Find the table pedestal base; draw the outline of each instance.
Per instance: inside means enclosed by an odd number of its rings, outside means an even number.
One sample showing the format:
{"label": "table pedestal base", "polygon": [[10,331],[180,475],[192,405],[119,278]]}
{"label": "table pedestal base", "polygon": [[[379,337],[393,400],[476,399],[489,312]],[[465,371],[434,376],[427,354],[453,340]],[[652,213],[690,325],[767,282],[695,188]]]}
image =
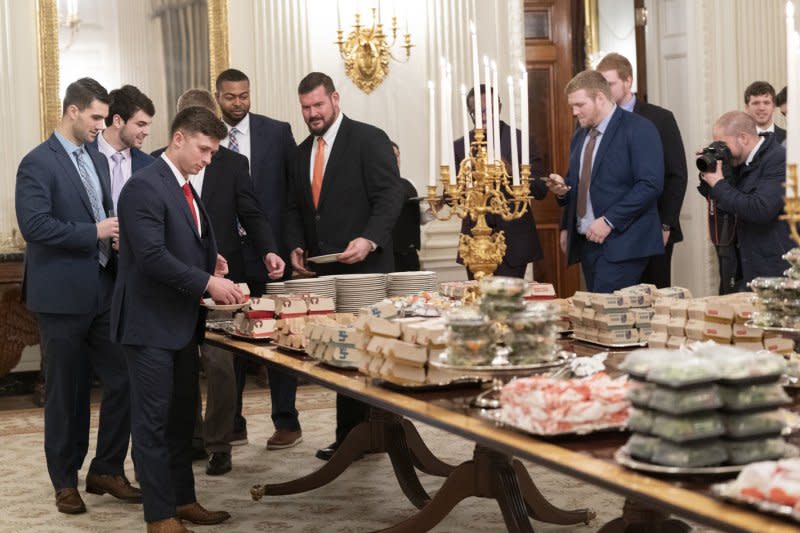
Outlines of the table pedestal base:
{"label": "table pedestal base", "polygon": [[472,459],[456,467],[430,502],[414,516],[392,527],[382,530],[381,533],[413,533],[430,530],[443,520],[460,501],[473,496],[495,499],[500,506],[507,529],[511,532],[533,532],[529,517],[549,523],[568,525],[589,522],[596,515],[588,510],[567,511],[554,506],[543,496],[520,461],[477,444]]}
{"label": "table pedestal base", "polygon": [[683,521],[668,517],[671,515],[650,508],[634,500],[626,499],[624,504],[622,516],[609,522],[599,529],[597,533],[688,533],[692,531],[691,527]]}
{"label": "table pedestal base", "polygon": [[430,497],[422,486],[416,473],[415,467],[428,474],[443,477],[448,476],[456,468],[437,459],[424,443],[413,424],[399,416],[376,408],[371,408],[369,421],[358,425],[350,432],[328,462],[315,472],[295,480],[283,483],[252,486],[251,495],[254,500],[258,500],[265,495],[282,495],[295,494],[316,489],[333,481],[365,453],[388,453],[396,476],[402,491],[417,508],[422,508],[430,501]]}

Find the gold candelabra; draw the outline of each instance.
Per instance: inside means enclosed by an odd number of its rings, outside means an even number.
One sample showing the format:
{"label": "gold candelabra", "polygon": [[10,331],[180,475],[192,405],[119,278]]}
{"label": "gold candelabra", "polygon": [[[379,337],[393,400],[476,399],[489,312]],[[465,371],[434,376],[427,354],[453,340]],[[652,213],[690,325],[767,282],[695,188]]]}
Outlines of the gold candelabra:
{"label": "gold candelabra", "polygon": [[[517,219],[524,215],[531,199],[529,186],[530,166],[524,163],[520,169],[521,176],[520,185],[513,185],[503,160],[488,161],[483,128],[476,128],[470,151],[460,165],[455,183],[451,185],[449,166],[443,165],[440,169],[440,179],[443,191],[441,197],[437,193],[437,186],[428,186],[427,199],[436,218],[440,220],[449,220],[453,214],[461,218],[469,216],[475,224],[469,235],[461,234],[458,247],[458,251],[466,266],[477,280],[493,273],[502,261],[506,251],[505,235],[502,230],[493,233],[486,222],[486,214],[500,215],[506,221]],[[447,213],[439,207],[445,205],[449,206]]]}
{"label": "gold candelabra", "polygon": [[357,12],[355,16],[355,25],[345,40],[342,28],[337,29],[337,38],[336,42],[341,56],[345,62],[345,73],[361,90],[368,94],[383,82],[388,73],[390,59],[403,63],[408,61],[412,46],[410,34],[407,29],[403,37],[403,43],[399,46],[405,49],[405,60],[399,60],[392,55],[391,50],[396,44],[398,31],[396,15],[391,17],[391,42],[387,42],[387,36],[383,30],[383,26],[376,14],[376,9],[372,7],[372,25],[368,27],[361,24],[361,15]]}
{"label": "gold candelabra", "polygon": [[781,220],[787,221],[789,225],[790,235],[796,244],[800,245],[800,233],[798,233],[798,223],[800,223],[800,182],[798,182],[798,171],[796,163],[791,163],[787,165],[786,191],[785,200],[785,214],[781,216]]}

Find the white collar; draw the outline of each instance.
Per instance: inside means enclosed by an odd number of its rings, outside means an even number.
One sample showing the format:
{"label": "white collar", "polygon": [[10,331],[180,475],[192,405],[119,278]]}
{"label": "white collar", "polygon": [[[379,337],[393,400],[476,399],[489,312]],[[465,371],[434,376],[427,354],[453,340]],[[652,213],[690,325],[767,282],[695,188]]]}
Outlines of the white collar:
{"label": "white collar", "polygon": [[169,167],[172,171],[178,182],[178,186],[182,188],[185,183],[189,183],[189,179],[183,176],[179,170],[168,157],[166,151],[161,154],[161,157],[165,160]]}
{"label": "white collar", "polygon": [[250,123],[249,119],[251,114],[248,112],[240,121],[240,122],[233,126],[231,126],[226,123],[225,124],[229,132],[232,128],[236,128],[238,132],[245,135],[249,134]]}
{"label": "white collar", "polygon": [[745,166],[749,166],[756,154],[759,149],[765,141],[765,137],[761,136],[760,135],[760,140],[750,153],[747,158],[745,162]]}
{"label": "white collar", "polygon": [[[341,124],[343,116],[343,114],[340,110],[338,117],[334,122],[322,136],[325,142],[326,146],[331,147],[334,142]],[[315,136],[315,142],[319,137],[320,136]]]}
{"label": "white collar", "polygon": [[773,121],[768,128],[763,129],[757,126],[757,133],[766,133],[764,132],[774,133],[775,131],[775,124]]}

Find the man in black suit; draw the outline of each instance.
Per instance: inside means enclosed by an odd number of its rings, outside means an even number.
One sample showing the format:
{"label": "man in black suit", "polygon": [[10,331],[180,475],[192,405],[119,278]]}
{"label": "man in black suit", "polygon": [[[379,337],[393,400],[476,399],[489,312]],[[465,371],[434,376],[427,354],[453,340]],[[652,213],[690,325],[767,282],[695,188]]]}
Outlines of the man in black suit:
{"label": "man in black suit", "polygon": [[[542,258],[543,254],[538,235],[531,204],[524,215],[516,220],[506,221],[499,215],[486,214],[487,225],[494,231],[504,231],[507,248],[502,262],[493,275],[523,278],[528,264]],[[505,161],[507,170],[511,173],[511,134],[510,125],[500,120],[500,133],[501,157]],[[530,138],[530,153],[531,178],[546,176],[543,160],[538,152],[535,142]],[[530,193],[536,200],[543,200],[547,194],[548,188],[544,181],[539,179],[531,179],[530,184]],[[454,142],[455,168],[458,169],[464,157],[464,138],[462,137]],[[486,86],[481,84],[480,89],[481,93],[483,124],[486,124]],[[474,88],[467,95],[467,108],[474,123]],[[462,222],[461,234],[468,234],[476,222],[466,216]],[[521,161],[521,131],[516,129],[518,156]],[[474,139],[474,129],[469,132],[471,143]],[[472,280],[472,272],[467,270],[468,277]],[[463,262],[459,256],[458,263]]]}
{"label": "man in black suit", "polygon": [[[209,215],[216,239],[218,251],[227,260],[228,272],[226,277],[236,282],[245,282],[245,266],[244,245],[237,229],[239,223],[247,232],[251,248],[258,250],[262,268],[272,280],[283,276],[284,262],[277,253],[278,249],[272,230],[255,197],[246,157],[220,145],[219,151],[214,154],[209,165],[190,178],[193,187],[200,196]],[[223,475],[232,469],[231,445],[237,401],[237,390],[233,355],[230,351],[210,346],[202,346],[201,350],[207,383],[206,419],[199,419],[200,431],[205,449],[210,455],[206,471],[210,475]],[[210,92],[202,89],[190,89],[180,96],[177,107],[178,112],[193,106],[203,107],[216,114],[216,103]]]}
{"label": "man in black suit", "polygon": [[773,117],[776,107],[776,94],[775,90],[771,84],[765,81],[755,81],[748,86],[744,93],[745,112],[749,115],[753,117],[757,125],[757,130],[759,134],[768,133],[773,133],[778,144],[782,144],[786,138],[786,130],[774,124]]}
{"label": "man in black suit", "polygon": [[640,100],[631,90],[633,79],[632,67],[628,59],[618,53],[610,53],[603,58],[596,68],[609,83],[613,100],[624,110],[638,114],[650,120],[656,126],[663,146],[664,166],[664,188],[658,200],[658,209],[661,225],[665,254],[650,257],[641,279],[641,283],[651,283],[660,288],[671,286],[671,261],[674,244],[683,240],[680,222],[680,214],[688,180],[688,172],[685,152],[679,128],[672,112],[663,108]]}
{"label": "man in black suit", "polygon": [[131,175],[154,161],[154,157],[140,150],[144,141],[148,135],[155,111],[152,101],[136,87],[131,85],[126,85],[111,91],[109,95],[111,99],[108,115],[105,120],[106,128],[97,136],[95,147],[107,158],[111,176],[111,193],[115,210],[121,189]]}
{"label": "man in black suit", "polygon": [[119,235],[117,218],[106,216],[112,208],[107,160],[91,144],[102,129],[108,110],[109,97],[105,89],[92,78],[83,78],[68,85],[64,99],[62,120],[51,137],[24,157],[19,166],[16,187],[16,214],[19,227],[26,242],[23,297],[29,310],[37,316],[46,377],[45,426],[44,447],[48,470],[56,495],[56,506],[60,512],[70,514],[84,513],[87,509],[77,489],[77,476],[88,449],[89,419],[89,392],[92,372],[100,378],[103,388],[96,453],[86,478],[86,492],[101,494],[107,492],[126,501],[141,501],[141,491],[130,485],[124,473],[130,430],[129,382],[122,351],[109,337],[109,311],[114,281],[116,258],[110,242]]}
{"label": "man in black suit", "polygon": [[[298,91],[302,114],[311,134],[299,145],[287,201],[287,240],[291,249],[290,255],[293,268],[301,275],[392,272],[394,266],[391,234],[402,206],[403,198],[398,168],[388,136],[381,130],[370,125],[349,119],[339,110],[339,96],[330,77],[320,72],[312,72],[300,81]],[[333,444],[317,452],[317,457],[326,460],[330,458],[351,429],[366,418],[369,409],[362,403],[338,394],[336,439]],[[314,266],[313,273],[306,262],[306,256],[338,253],[337,262]]]}
{"label": "man in black suit", "polygon": [[[401,177],[404,201],[403,206],[392,233],[394,252],[395,271],[399,272],[406,271],[420,271],[420,266],[418,251],[421,247],[420,228],[421,224],[420,203],[417,191],[413,183],[407,179]],[[392,141],[392,147],[397,161],[398,169],[400,166],[400,150],[398,145]]]}
{"label": "man in black suit", "polygon": [[[272,118],[250,112],[250,81],[244,73],[235,69],[227,69],[217,77],[215,96],[228,131],[228,137],[222,141],[222,145],[247,157],[256,197],[274,232],[281,258],[289,262],[289,252],[285,237],[285,211],[289,173],[296,150],[296,144],[289,124]],[[297,377],[281,370],[273,365],[268,365],[268,377],[272,409],[271,416],[276,431],[266,442],[267,449],[283,449],[292,447],[302,442],[302,432],[295,404],[297,384]],[[248,233],[243,232],[245,271],[251,294],[260,296],[265,290],[265,284],[269,281],[260,258],[259,251],[255,250]],[[245,382],[244,361],[239,358],[235,359],[238,394],[232,443],[243,444],[247,442],[247,430],[246,421],[242,414],[242,394]],[[291,265],[286,265],[283,278],[291,278]]]}
{"label": "man in black suit", "polygon": [[206,291],[219,304],[242,303],[243,295],[233,282],[223,277],[227,271],[226,260],[217,253],[214,231],[206,209],[189,182],[189,176],[198,173],[209,164],[226,132],[223,124],[212,112],[200,107],[190,107],[178,113],[172,123],[170,144],[157,161],[135,174],[124,187],[119,200],[119,272],[113,295],[111,326],[112,338],[123,346],[131,382],[132,431],[137,473],[141,484],[148,532],[187,532],[180,520],[201,524],[217,524],[231,517],[226,511],[207,511],[196,501],[191,459],[191,444],[198,394],[199,363],[197,345],[203,339],[205,315],[199,304]]}

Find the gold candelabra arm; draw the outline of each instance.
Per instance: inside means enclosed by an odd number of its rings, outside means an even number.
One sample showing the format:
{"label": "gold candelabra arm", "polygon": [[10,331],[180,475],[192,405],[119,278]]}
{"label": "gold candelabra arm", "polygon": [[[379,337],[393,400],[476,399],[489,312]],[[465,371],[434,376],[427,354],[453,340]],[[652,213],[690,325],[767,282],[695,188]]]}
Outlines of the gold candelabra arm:
{"label": "gold candelabra arm", "polygon": [[800,223],[800,183],[798,183],[797,163],[791,163],[787,165],[785,205],[785,214],[780,217],[782,220],[787,222],[789,226],[790,235],[794,242],[800,245],[800,232],[798,232],[798,223]]}

